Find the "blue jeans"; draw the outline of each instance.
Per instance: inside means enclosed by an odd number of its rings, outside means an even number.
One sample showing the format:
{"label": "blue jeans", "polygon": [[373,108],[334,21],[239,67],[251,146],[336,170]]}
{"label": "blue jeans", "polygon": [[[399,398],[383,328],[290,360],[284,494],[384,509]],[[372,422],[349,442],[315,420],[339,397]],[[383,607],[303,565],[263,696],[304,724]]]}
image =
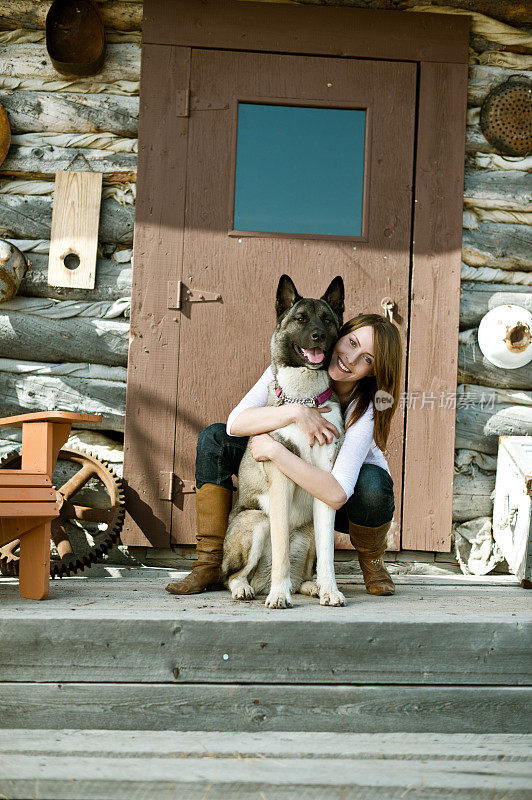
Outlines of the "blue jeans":
{"label": "blue jeans", "polygon": [[[363,463],[353,494],[346,503],[336,514],[335,529],[344,533],[348,533],[348,522],[367,527],[378,527],[390,521],[395,510],[392,478],[386,470],[376,465]],[[217,484],[229,489],[233,488],[232,475],[237,474],[241,459],[247,446],[248,437],[234,437],[227,434],[225,424],[216,423],[200,431],[197,446],[196,471],[196,485],[199,489],[204,483]]]}

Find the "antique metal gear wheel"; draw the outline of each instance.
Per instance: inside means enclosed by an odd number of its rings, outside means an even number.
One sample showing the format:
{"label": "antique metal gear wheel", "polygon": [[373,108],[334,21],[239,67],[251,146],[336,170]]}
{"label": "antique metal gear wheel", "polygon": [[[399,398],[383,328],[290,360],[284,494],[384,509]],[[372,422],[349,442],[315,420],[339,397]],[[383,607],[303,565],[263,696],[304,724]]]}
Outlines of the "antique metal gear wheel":
{"label": "antique metal gear wheel", "polygon": [[[60,508],[60,515],[51,522],[52,529],[50,571],[51,577],[61,577],[75,574],[101,559],[119,539],[124,520],[125,500],[121,481],[106,462],[91,453],[67,446],[60,450],[53,476],[53,482]],[[0,571],[5,575],[18,575],[18,556],[19,540],[15,540],[0,548]],[[5,455],[0,462],[0,469],[16,469],[20,467],[21,457],[19,450]]]}

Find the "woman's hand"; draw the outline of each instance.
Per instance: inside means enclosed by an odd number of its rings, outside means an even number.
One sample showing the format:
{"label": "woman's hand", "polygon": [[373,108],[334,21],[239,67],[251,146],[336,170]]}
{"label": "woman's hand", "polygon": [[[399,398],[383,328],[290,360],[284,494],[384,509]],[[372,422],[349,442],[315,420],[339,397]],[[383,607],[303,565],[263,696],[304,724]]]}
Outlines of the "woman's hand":
{"label": "woman's hand", "polygon": [[331,407],[325,406],[318,408],[312,408],[298,403],[297,408],[295,421],[306,435],[309,445],[312,447],[317,439],[318,444],[322,445],[326,442],[330,444],[335,436],[340,437],[339,432],[335,425],[325,419],[322,415],[330,411]]}
{"label": "woman's hand", "polygon": [[279,442],[275,441],[269,434],[260,434],[252,437],[250,443],[250,451],[255,461],[260,462],[274,459],[273,458],[276,447],[282,446]]}

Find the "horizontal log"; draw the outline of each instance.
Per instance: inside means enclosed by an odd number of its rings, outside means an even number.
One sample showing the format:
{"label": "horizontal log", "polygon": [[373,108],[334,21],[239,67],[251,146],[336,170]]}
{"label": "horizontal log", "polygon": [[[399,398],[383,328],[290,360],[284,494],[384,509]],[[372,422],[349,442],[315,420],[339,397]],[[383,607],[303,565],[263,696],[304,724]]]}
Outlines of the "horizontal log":
{"label": "horizontal log", "polygon": [[[529,23],[529,10],[526,3],[509,0],[499,0],[495,3],[491,0],[443,0],[432,5],[443,5],[471,12],[475,12],[503,22],[508,25],[525,26]],[[403,8],[426,4],[421,0],[401,0],[399,5]],[[396,0],[388,0],[387,4],[392,8],[397,6]],[[354,4],[366,6],[366,1],[354,0]],[[482,23],[483,30],[488,24],[487,19],[478,22],[478,26]],[[475,18],[471,22],[474,27]],[[494,26],[492,21],[490,27]],[[347,0],[350,4],[352,0]]]}
{"label": "horizontal log", "polygon": [[8,114],[12,134],[46,131],[82,133],[104,131],[130,137],[138,136],[138,120],[139,98],[127,96],[101,93],[87,94],[0,90],[0,102]]}
{"label": "horizontal log", "polygon": [[[45,29],[46,17],[50,4],[41,0],[0,0],[0,29],[6,29],[10,30],[19,28],[40,29]],[[99,2],[98,5],[105,28],[127,31],[134,30],[140,30],[142,25],[142,2],[120,2],[120,0],[109,0],[105,2]]]}
{"label": "horizontal log", "polygon": [[[53,198],[49,196],[4,195],[0,194],[0,235],[8,238],[31,239],[50,239],[51,234],[52,204]],[[100,242],[131,244],[133,240],[134,209],[132,205],[120,205],[116,200],[109,198],[101,201],[101,206],[98,238]]]}
{"label": "horizontal log", "polygon": [[27,253],[27,256],[32,264],[20,286],[19,294],[32,297],[48,297],[56,299],[73,300],[89,300],[93,301],[112,300],[131,295],[132,269],[131,262],[120,264],[108,259],[98,258],[96,266],[96,277],[94,289],[80,289],[49,286],[47,282],[48,268],[48,254]]}
{"label": "horizontal log", "polygon": [[79,317],[58,320],[9,310],[3,311],[0,305],[0,356],[8,358],[56,362],[67,360],[73,362],[89,362],[114,366],[125,366],[127,362],[129,327],[129,321],[104,320]]}
{"label": "horizontal log", "polygon": [[0,417],[44,410],[61,410],[102,415],[102,422],[97,424],[79,424],[81,428],[96,428],[100,430],[124,431],[126,384],[114,381],[80,379],[71,377],[66,378],[43,375],[22,376],[11,373],[0,373]]}
{"label": "horizontal log", "polygon": [[[489,733],[528,733],[529,725],[526,709],[530,694],[528,688],[508,687],[314,686],[174,685],[155,683],[150,685],[90,683],[4,683],[0,684],[1,727],[30,729],[113,729],[133,731],[192,731],[196,730],[225,731],[329,731],[333,733],[395,733],[400,728],[402,732]],[[162,791],[140,796],[163,796]],[[178,792],[173,796],[191,797]],[[122,769],[128,763],[122,758]]]}
{"label": "horizontal log", "polygon": [[54,300],[47,298],[33,298],[18,296],[6,301],[1,304],[0,312],[12,311],[54,319],[63,320],[68,318],[83,317],[93,319],[116,319],[122,321],[130,316],[130,298],[122,298],[114,302],[104,301],[95,302],[89,301]]}
{"label": "horizontal log", "polygon": [[470,405],[487,405],[488,401],[491,403],[532,406],[532,384],[528,391],[495,387],[487,387],[482,385],[468,384],[462,384],[457,387],[457,399],[459,404],[463,406]]}
{"label": "horizontal log", "polygon": [[465,173],[464,186],[464,200],[474,206],[491,208],[523,210],[530,210],[532,198],[532,182],[529,174],[518,170],[501,170],[483,171],[467,169]]}
{"label": "horizontal log", "polygon": [[[48,375],[81,378],[92,380],[97,379],[126,383],[128,370],[124,367],[85,363],[70,363],[66,362],[54,363],[0,358],[0,372],[14,373],[20,375]],[[6,430],[2,428],[0,435]]]}
{"label": "horizontal log", "polygon": [[499,223],[482,223],[478,229],[469,230],[463,229],[462,248],[462,258],[465,263],[474,266],[487,266],[513,270],[532,271],[532,252],[530,246],[530,226]]}
{"label": "horizontal log", "polygon": [[495,487],[495,472],[483,472],[472,465],[470,473],[459,473],[454,475],[453,490],[452,516],[453,522],[464,522],[482,516],[492,516],[493,502],[491,498],[491,493]]}
{"label": "horizontal log", "polygon": [[[46,80],[60,80],[62,76],[58,74],[52,64],[45,44],[24,43],[25,44],[5,44],[0,51],[0,76],[4,76],[19,79],[35,77]],[[104,65],[100,72],[87,78],[73,78],[75,86],[90,87],[100,83],[110,83],[121,80],[138,81],[140,73],[140,49],[135,43],[113,44],[107,43]]]}
{"label": "horizontal log", "polygon": [[500,305],[511,304],[519,305],[527,309],[532,313],[532,288],[530,287],[516,285],[494,284],[467,281],[461,283],[460,292],[460,329],[476,328],[485,314],[493,308]]}
{"label": "horizontal log", "polygon": [[483,356],[475,337],[468,343],[459,343],[458,350],[458,382],[468,384],[478,384],[489,387],[495,387],[530,390],[531,385],[531,364],[515,369],[502,369],[492,364]]}
{"label": "horizontal log", "polygon": [[[474,401],[469,405],[458,405],[456,413],[455,448],[462,448],[473,449],[489,454],[496,455],[498,451],[498,441],[500,436],[532,436],[532,406],[528,405],[506,404],[495,402],[478,403]],[[489,389],[486,389],[486,398],[489,398]],[[479,514],[471,516],[484,516]]]}
{"label": "horizontal log", "polygon": [[[136,181],[137,155],[133,153],[112,153],[107,150],[100,150],[92,148],[63,148],[54,146],[32,147],[11,145],[8,155],[2,164],[2,174],[21,178],[29,177],[54,176],[57,171],[67,170],[75,158],[81,157],[89,163],[91,171],[103,173],[108,180]],[[77,166],[83,165],[83,160],[77,160]]]}
{"label": "horizontal log", "polygon": [[469,125],[466,127],[465,150],[466,154],[485,153],[497,153],[498,151],[487,141],[482,132],[480,125],[476,124],[477,125]]}
{"label": "horizontal log", "polygon": [[[495,88],[508,79],[511,75],[515,75],[515,70],[511,69],[505,69],[497,66],[475,65],[471,65],[469,68],[468,87],[467,91],[468,97],[468,105],[474,107],[481,106],[488,93]],[[492,11],[488,16],[493,16]]]}

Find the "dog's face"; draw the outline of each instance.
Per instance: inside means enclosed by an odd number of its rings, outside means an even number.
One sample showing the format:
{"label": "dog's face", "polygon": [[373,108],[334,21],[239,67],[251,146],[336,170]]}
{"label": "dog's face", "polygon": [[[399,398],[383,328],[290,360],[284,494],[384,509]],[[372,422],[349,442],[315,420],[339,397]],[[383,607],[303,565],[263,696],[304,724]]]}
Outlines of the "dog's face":
{"label": "dog's face", "polygon": [[332,281],[325,293],[320,299],[301,298],[291,278],[283,274],[279,282],[276,299],[277,324],[271,342],[272,361],[275,366],[304,367],[311,369],[323,369],[328,367],[330,356],[341,326],[344,308],[344,287],[342,278],[338,276]]}

